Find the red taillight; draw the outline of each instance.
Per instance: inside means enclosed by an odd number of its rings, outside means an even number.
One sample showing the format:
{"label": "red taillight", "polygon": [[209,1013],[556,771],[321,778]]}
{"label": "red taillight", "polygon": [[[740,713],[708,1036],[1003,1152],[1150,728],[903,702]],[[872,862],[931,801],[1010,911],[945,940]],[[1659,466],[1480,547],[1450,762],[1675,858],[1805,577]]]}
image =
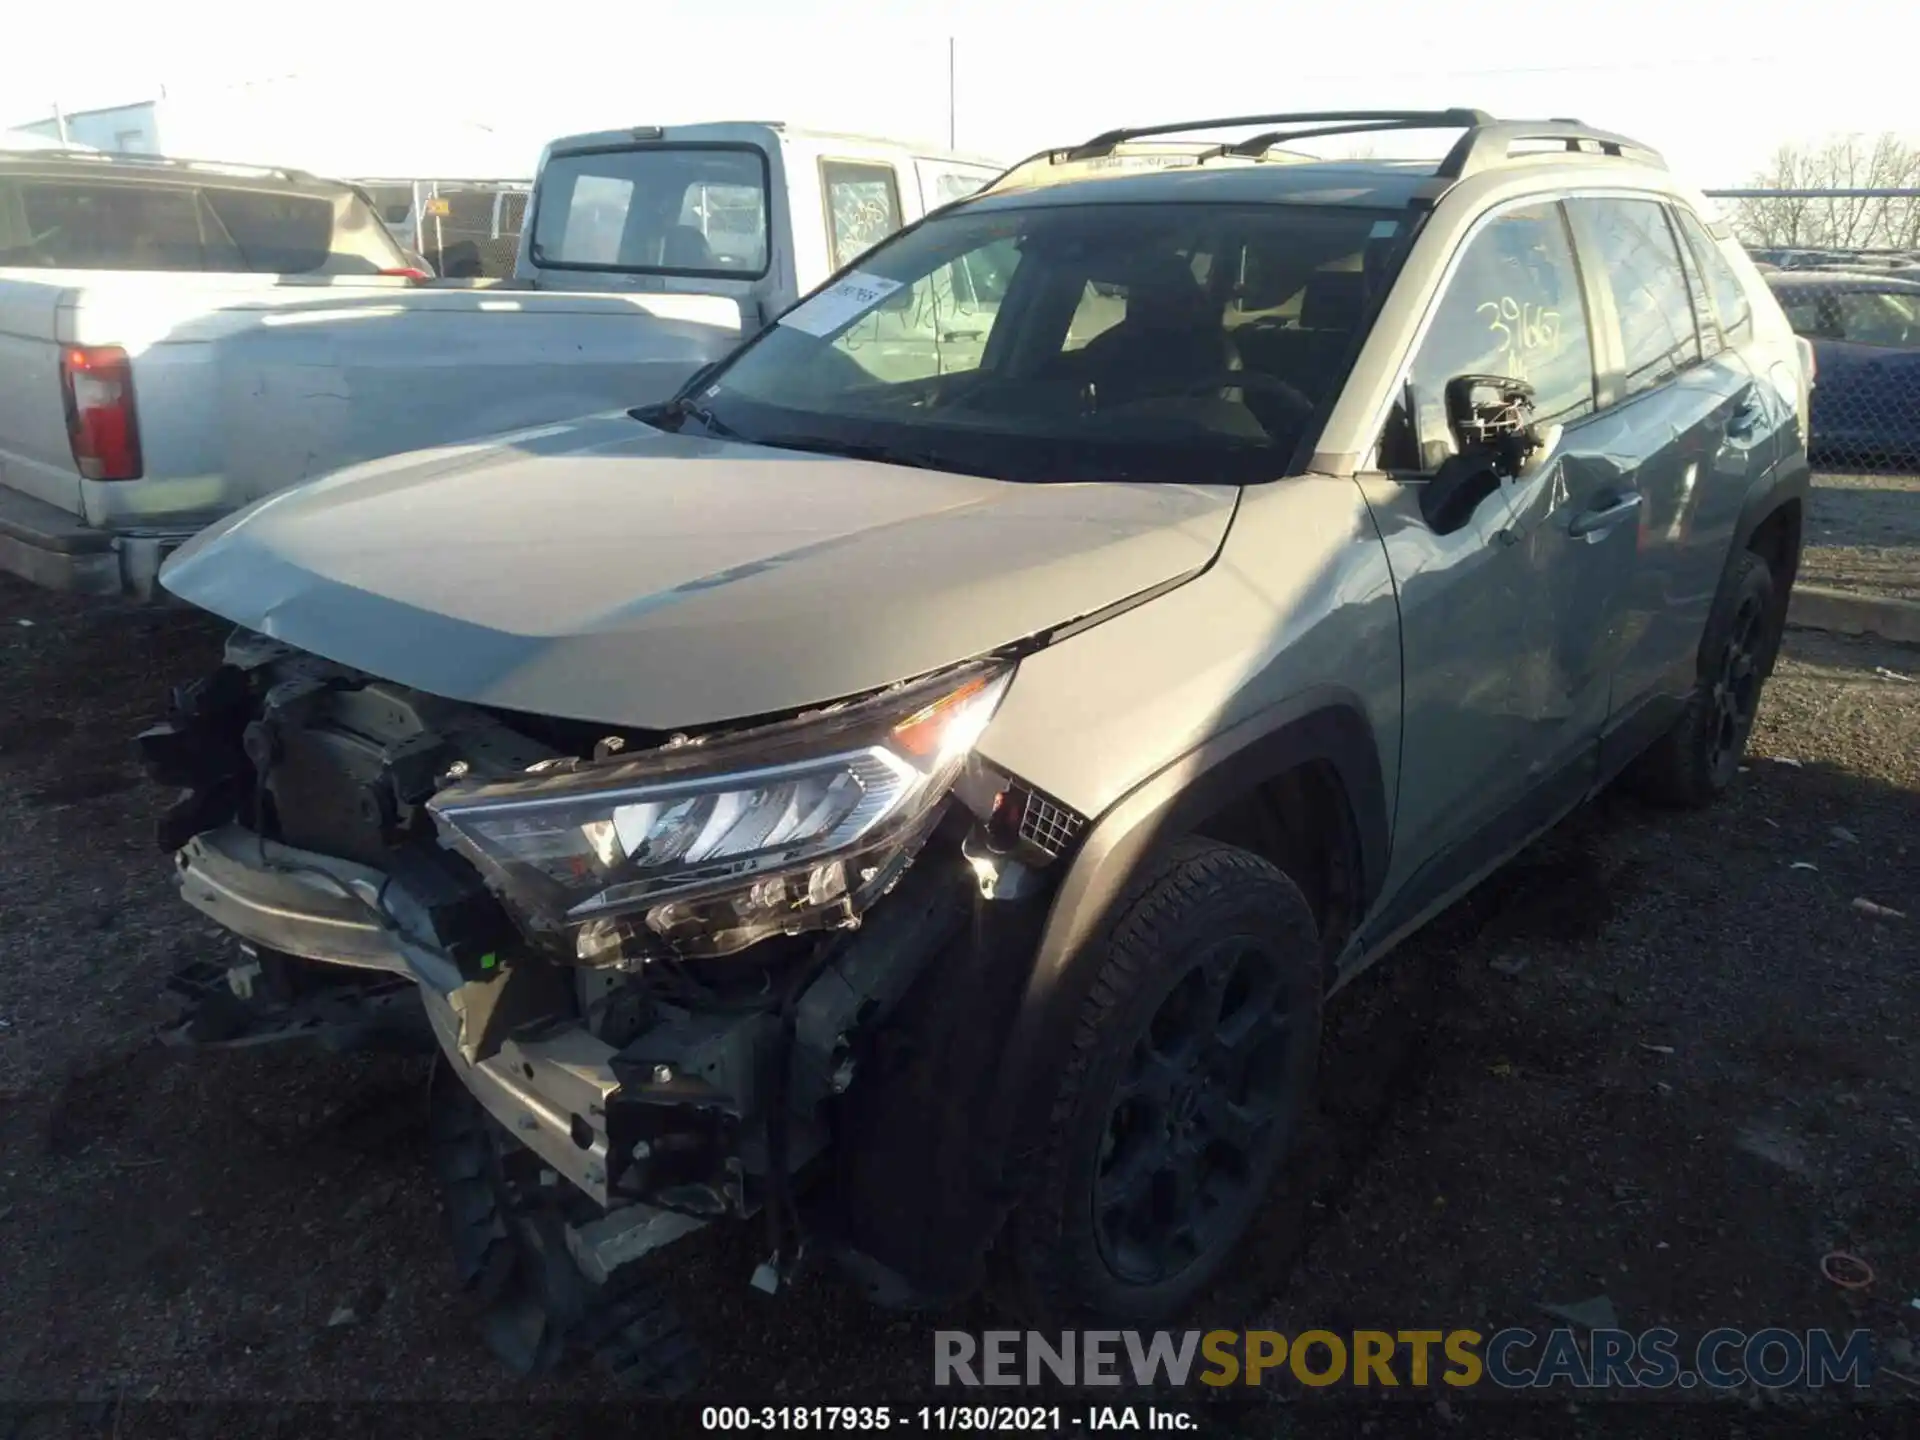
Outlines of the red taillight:
{"label": "red taillight", "polygon": [[117,346],[68,347],[62,355],[61,372],[64,405],[73,458],[81,475],[92,480],[119,481],[140,479],[143,468],[130,364],[126,351]]}
{"label": "red taillight", "polygon": [[429,273],[416,267],[390,267],[381,269],[378,273],[383,277],[405,278],[415,283],[421,283],[433,278]]}

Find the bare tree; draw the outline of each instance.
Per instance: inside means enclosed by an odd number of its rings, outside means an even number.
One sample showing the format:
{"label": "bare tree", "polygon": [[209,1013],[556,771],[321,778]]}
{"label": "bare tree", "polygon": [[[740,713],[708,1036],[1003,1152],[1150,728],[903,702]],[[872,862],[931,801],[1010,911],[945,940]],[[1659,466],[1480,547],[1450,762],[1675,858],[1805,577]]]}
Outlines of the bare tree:
{"label": "bare tree", "polygon": [[[1745,244],[1757,247],[1828,249],[1920,249],[1920,197],[1817,196],[1787,196],[1740,200],[1734,210],[1733,221]],[[1767,169],[1753,178],[1747,188],[1789,191],[1920,190],[1920,148],[1889,132],[1870,141],[1853,134],[1818,147],[1782,146]]]}

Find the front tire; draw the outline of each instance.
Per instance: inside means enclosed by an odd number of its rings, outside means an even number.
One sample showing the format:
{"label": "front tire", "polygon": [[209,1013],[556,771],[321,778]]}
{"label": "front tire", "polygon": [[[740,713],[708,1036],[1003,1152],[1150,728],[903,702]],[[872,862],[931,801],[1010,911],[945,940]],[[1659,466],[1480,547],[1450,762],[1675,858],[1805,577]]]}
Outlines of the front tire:
{"label": "front tire", "polygon": [[1701,647],[1697,685],[1676,723],[1637,760],[1629,777],[1634,790],[1657,803],[1692,808],[1704,806],[1723,794],[1736,776],[1757,715],[1762,689],[1776,658],[1780,637],[1771,571],[1761,556],[1745,551],[1737,559],[1712,608]]}
{"label": "front tire", "polygon": [[1039,1324],[1098,1319],[1149,1325],[1179,1313],[1209,1284],[1239,1244],[1290,1145],[1310,1096],[1320,1037],[1323,967],[1314,915],[1299,887],[1275,866],[1247,851],[1209,841],[1188,838],[1148,865],[1118,910],[1062,1063],[1039,1174],[1009,1223],[1006,1240],[1015,1302]]}

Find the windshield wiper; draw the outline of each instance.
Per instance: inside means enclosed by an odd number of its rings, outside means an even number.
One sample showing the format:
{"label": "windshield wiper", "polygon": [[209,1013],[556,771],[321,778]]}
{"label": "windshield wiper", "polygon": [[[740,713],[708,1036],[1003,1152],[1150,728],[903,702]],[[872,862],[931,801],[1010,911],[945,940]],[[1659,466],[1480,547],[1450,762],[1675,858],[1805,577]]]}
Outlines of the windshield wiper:
{"label": "windshield wiper", "polygon": [[711,434],[721,438],[740,439],[738,432],[718,420],[709,408],[686,395],[660,404],[638,407],[629,411],[630,417],[655,427],[677,432],[688,416],[695,419]]}

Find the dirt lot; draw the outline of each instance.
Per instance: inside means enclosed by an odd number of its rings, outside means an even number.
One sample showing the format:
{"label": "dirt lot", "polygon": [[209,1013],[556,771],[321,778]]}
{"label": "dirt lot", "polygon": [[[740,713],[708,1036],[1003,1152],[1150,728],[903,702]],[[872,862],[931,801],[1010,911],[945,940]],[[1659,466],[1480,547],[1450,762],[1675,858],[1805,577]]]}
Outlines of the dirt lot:
{"label": "dirt lot", "polygon": [[[1244,1269],[1201,1319],[1287,1328],[1541,1325],[1540,1303],[1609,1298],[1623,1326],[1872,1327],[1897,1356],[1920,1332],[1920,1073],[1920,652],[1797,634],[1769,691],[1749,773],[1717,812],[1676,817],[1607,799],[1488,883],[1333,1004],[1319,1120]],[[149,834],[160,797],[140,780],[127,739],[156,712],[165,686],[213,661],[218,632],[191,616],[83,606],[0,581],[0,1294],[0,1399],[126,1396],[366,1399],[527,1395],[476,1342],[455,1292],[423,1151],[424,1072],[416,1062],[267,1051],[183,1057],[152,1044],[166,971],[218,945],[172,893]],[[829,1272],[780,1303],[748,1289],[758,1236],[704,1233],[674,1252],[670,1279],[711,1354],[712,1396],[859,1401],[885,1379],[915,1384],[928,1372],[931,1323],[872,1312]],[[1820,1256],[1837,1247],[1868,1259],[1878,1279],[1854,1294],[1821,1279]],[[1856,896],[1909,912],[1906,919],[1873,918],[1851,907]],[[590,1378],[543,1385],[545,1395],[591,1395]],[[1920,1398],[1914,1381],[1881,1380],[1875,1395]]]}
{"label": "dirt lot", "polygon": [[1817,479],[1809,514],[1802,573],[1811,583],[1920,600],[1920,475],[1877,472],[1822,473]]}

